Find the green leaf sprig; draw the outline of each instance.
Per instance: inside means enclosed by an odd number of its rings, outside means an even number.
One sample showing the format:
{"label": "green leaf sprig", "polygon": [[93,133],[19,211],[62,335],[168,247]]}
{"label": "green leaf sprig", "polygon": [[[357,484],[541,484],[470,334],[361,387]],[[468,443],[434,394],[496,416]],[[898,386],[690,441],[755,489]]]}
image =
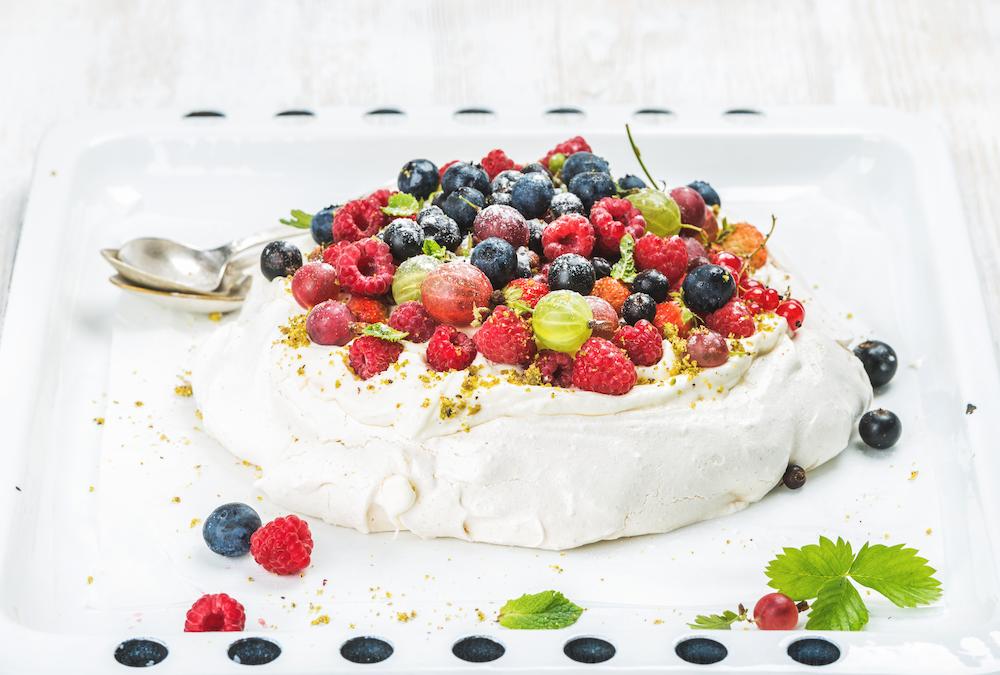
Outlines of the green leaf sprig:
{"label": "green leaf sprig", "polygon": [[383,323],[364,324],[360,334],[367,336],[371,336],[391,342],[399,342],[406,338],[408,333],[396,330]]}
{"label": "green leaf sprig", "polygon": [[423,255],[424,254],[439,260],[445,261],[449,259],[449,251],[432,238],[426,238],[423,243],[422,248]]}
{"label": "green leaf sprig", "polygon": [[507,601],[500,610],[498,620],[501,625],[510,629],[548,630],[565,628],[575,623],[579,618],[584,610],[566,598],[561,592],[549,590],[534,594],[525,594],[519,598]]}
{"label": "green leaf sprig", "polygon": [[409,217],[417,214],[421,207],[420,201],[415,197],[407,193],[399,192],[390,196],[386,206],[381,208],[382,212],[386,215],[397,218],[404,217]]}
{"label": "green leaf sprig", "polygon": [[279,219],[279,222],[285,225],[301,229],[309,229],[312,223],[313,215],[301,210],[294,209],[290,211],[291,218],[285,218]]}
{"label": "green leaf sprig", "polygon": [[638,273],[634,259],[635,241],[631,234],[625,234],[620,241],[620,249],[621,257],[611,268],[610,276],[625,283],[632,283],[635,279]]}
{"label": "green leaf sprig", "polygon": [[737,622],[744,622],[749,620],[747,609],[740,603],[737,613],[727,609],[721,614],[698,615],[693,622],[688,624],[692,629],[711,630],[731,630],[731,626]]}

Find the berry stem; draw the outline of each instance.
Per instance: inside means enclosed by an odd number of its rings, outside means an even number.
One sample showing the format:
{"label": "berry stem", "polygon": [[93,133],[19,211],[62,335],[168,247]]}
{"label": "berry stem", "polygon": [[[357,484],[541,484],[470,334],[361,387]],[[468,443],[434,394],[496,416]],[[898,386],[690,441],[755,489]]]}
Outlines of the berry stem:
{"label": "berry stem", "polygon": [[742,277],[751,259],[766,246],[774,231],[776,226],[776,216],[772,214],[771,217],[772,222],[768,232],[765,236],[764,239],[752,253],[747,256],[744,256],[740,271],[740,276]]}
{"label": "berry stem", "polygon": [[797,603],[796,607],[800,613],[807,611],[810,607],[808,602],[804,600]]}
{"label": "berry stem", "polygon": [[650,172],[643,161],[641,155],[641,153],[632,135],[629,124],[626,124],[625,126],[628,139],[634,154],[645,175],[650,181],[654,189],[661,190],[658,181],[652,177]]}

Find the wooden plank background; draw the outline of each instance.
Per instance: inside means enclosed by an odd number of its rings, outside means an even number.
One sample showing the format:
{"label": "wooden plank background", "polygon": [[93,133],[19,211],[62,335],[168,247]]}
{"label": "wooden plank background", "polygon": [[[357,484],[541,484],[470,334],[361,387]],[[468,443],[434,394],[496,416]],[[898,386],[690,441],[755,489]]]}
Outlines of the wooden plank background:
{"label": "wooden plank background", "polygon": [[456,105],[497,103],[517,99],[531,105],[608,103],[736,106],[870,104],[938,114],[957,167],[966,218],[976,241],[978,276],[986,290],[994,336],[1000,333],[1000,3],[995,0],[429,0],[50,0],[0,0],[0,316],[2,312],[35,149],[44,131],[53,124],[91,111],[214,108],[275,110],[343,104]]}

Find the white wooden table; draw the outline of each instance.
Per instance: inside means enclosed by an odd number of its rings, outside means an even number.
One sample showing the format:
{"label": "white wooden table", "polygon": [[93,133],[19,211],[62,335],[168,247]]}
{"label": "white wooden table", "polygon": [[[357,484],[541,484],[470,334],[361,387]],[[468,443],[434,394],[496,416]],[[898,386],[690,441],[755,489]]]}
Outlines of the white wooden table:
{"label": "white wooden table", "polygon": [[977,248],[978,278],[986,287],[994,335],[1000,335],[1000,4],[997,0],[764,0],[571,0],[384,1],[364,0],[170,0],[0,0],[0,313],[1,317],[35,148],[44,131],[53,124],[92,111],[131,109],[282,109],[339,105],[489,105],[517,98],[531,104],[633,103],[665,106],[702,105],[767,107],[784,104],[871,104],[938,114],[950,143]]}

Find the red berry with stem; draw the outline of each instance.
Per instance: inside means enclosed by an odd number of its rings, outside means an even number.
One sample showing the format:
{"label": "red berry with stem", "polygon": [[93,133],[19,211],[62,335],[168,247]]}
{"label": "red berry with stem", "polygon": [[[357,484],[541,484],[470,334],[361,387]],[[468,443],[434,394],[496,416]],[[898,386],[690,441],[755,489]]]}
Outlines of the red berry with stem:
{"label": "red berry with stem", "polygon": [[480,269],[466,262],[452,261],[432,270],[424,280],[421,286],[422,301],[428,312],[434,319],[442,323],[461,326],[469,325],[477,318],[474,313],[477,308],[488,308],[493,289],[488,278]]}
{"label": "red berry with stem", "polygon": [[779,305],[781,301],[781,295],[774,289],[770,288],[766,288],[761,302],[761,306],[764,311],[774,311]]}
{"label": "red berry with stem", "polygon": [[760,598],[753,609],[753,618],[758,627],[763,630],[791,630],[795,628],[798,622],[799,610],[794,600],[781,593],[769,593]]}
{"label": "red berry with stem", "polygon": [[317,305],[309,312],[306,322],[306,330],[311,341],[316,344],[328,346],[334,345],[339,346],[345,345],[354,337],[351,328],[354,318],[350,309],[343,303],[333,300],[328,300]]}
{"label": "red berry with stem", "polygon": [[732,272],[734,276],[738,279],[743,265],[743,260],[738,256],[727,251],[717,251],[710,258],[711,262],[720,266],[724,267]]}
{"label": "red berry with stem", "polygon": [[306,309],[311,308],[327,300],[335,298],[339,291],[337,270],[331,265],[324,262],[309,262],[298,269],[292,278],[291,287],[293,296],[300,306]]}
{"label": "red berry with stem", "polygon": [[793,334],[796,331],[803,325],[805,316],[805,308],[798,300],[792,299],[782,301],[776,308],[775,312],[786,319]]}

